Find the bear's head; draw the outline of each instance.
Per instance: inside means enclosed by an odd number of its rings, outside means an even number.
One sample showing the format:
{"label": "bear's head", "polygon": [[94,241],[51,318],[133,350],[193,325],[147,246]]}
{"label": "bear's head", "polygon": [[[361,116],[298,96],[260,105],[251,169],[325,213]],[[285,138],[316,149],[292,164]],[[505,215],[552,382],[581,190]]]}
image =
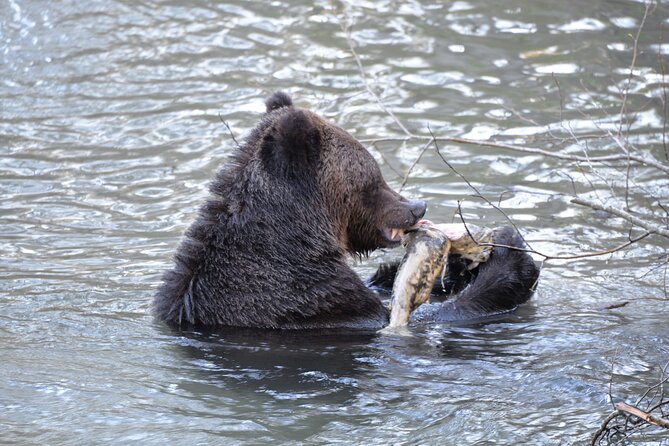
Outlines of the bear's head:
{"label": "bear's head", "polygon": [[277,92],[266,101],[267,111],[263,124],[256,130],[261,134],[260,159],[267,171],[302,189],[319,196],[338,244],[345,251],[355,254],[365,254],[375,249],[397,245],[405,231],[414,227],[426,212],[425,201],[406,199],[391,189],[383,178],[379,166],[367,150],[352,136],[334,124],[311,112],[294,107],[290,98],[282,92]]}

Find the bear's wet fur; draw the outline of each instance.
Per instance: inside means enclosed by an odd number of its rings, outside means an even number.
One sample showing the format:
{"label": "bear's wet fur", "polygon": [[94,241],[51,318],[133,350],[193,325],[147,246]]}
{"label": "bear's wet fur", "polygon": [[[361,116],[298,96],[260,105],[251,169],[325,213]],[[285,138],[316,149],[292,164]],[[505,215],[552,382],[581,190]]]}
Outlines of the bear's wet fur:
{"label": "bear's wet fur", "polygon": [[396,245],[398,241],[390,239],[391,230],[397,228],[405,230],[415,225],[425,212],[425,202],[407,200],[390,189],[374,159],[358,141],[340,128],[309,111],[294,107],[289,96],[279,91],[266,100],[267,112],[229,162],[219,170],[210,187],[211,195],[200,208],[196,219],[187,231],[175,255],[173,268],[165,273],[154,301],[154,312],[158,318],[173,325],[199,327],[229,326],[267,328],[381,328],[388,323],[388,311],[375,292],[369,289],[346,263],[348,254],[363,255],[377,248]]}
{"label": "bear's wet fur", "polygon": [[[211,195],[200,208],[197,218],[188,229],[175,255],[173,268],[166,272],[154,300],[154,313],[161,320],[179,327],[245,327],[278,329],[334,328],[378,329],[388,324],[389,312],[376,293],[359,278],[346,262],[348,255],[364,255],[378,248],[399,245],[396,229],[409,230],[425,214],[425,202],[403,198],[387,185],[375,160],[356,139],[332,123],[309,111],[295,107],[287,94],[278,91],[266,100],[266,113],[229,162],[220,169],[210,186]],[[489,261],[470,271],[458,256],[449,256],[448,290],[440,294],[452,297],[441,305],[425,305],[419,309],[423,319],[444,321],[468,319],[510,311],[530,298],[539,273],[527,252],[496,247]],[[381,266],[372,280],[372,288],[392,287],[396,266]],[[506,228],[501,239],[510,246],[523,247],[522,239],[513,228]]]}

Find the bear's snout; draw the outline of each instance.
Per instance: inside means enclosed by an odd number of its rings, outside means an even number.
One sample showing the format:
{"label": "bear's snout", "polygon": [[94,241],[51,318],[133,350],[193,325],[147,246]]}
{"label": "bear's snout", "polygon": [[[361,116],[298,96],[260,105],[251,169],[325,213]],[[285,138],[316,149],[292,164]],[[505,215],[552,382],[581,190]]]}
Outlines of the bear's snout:
{"label": "bear's snout", "polygon": [[426,212],[426,202],[421,200],[408,200],[395,194],[399,199],[386,215],[380,229],[382,237],[381,246],[393,246],[398,244],[406,232],[414,229],[419,223]]}
{"label": "bear's snout", "polygon": [[427,206],[425,201],[421,200],[410,200],[408,204],[409,209],[412,215],[417,219],[421,219],[425,215]]}

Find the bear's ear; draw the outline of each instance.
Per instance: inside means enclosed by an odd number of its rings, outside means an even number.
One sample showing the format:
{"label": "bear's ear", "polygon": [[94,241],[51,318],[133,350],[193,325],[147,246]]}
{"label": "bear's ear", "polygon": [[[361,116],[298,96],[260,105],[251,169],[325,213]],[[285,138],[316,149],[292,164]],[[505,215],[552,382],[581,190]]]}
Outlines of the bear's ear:
{"label": "bear's ear", "polygon": [[292,101],[289,95],[281,91],[277,91],[267,98],[265,102],[266,108],[266,112],[270,112],[279,108],[293,106]]}
{"label": "bear's ear", "polygon": [[295,109],[281,115],[273,124],[264,135],[260,151],[261,159],[266,169],[276,175],[299,179],[309,176],[309,171],[316,167],[321,149],[321,135],[317,126],[303,110]]}

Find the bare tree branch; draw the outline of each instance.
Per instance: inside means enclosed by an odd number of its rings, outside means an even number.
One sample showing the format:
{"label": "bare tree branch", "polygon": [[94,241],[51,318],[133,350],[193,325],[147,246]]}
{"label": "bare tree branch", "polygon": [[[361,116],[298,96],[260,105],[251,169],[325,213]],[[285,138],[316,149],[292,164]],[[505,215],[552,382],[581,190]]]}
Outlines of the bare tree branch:
{"label": "bare tree branch", "polygon": [[628,241],[616,247],[600,251],[586,253],[567,255],[560,255],[546,254],[533,249],[529,243],[524,238],[521,232],[510,217],[498,206],[497,206],[484,196],[466,177],[453,167],[451,163],[441,154],[438,144],[434,141],[435,147],[438,154],[446,165],[457,175],[476,193],[475,197],[481,198],[505,217],[518,233],[523,240],[524,244],[529,248],[521,248],[513,246],[500,244],[479,242],[471,233],[464,218],[461,207],[461,202],[458,200],[458,214],[463,224],[468,235],[477,245],[482,246],[502,247],[506,248],[535,254],[544,258],[544,260],[570,260],[607,255],[622,250],[635,243],[651,235],[651,232],[646,232],[635,238],[630,237]]}
{"label": "bare tree branch", "polygon": [[630,238],[627,242],[612,248],[604,250],[592,252],[567,255],[562,255],[546,254],[528,247],[529,248],[520,248],[516,246],[495,243],[479,242],[470,232],[466,222],[462,213],[460,201],[458,201],[458,214],[470,239],[472,239],[476,245],[480,246],[501,247],[534,254],[543,257],[544,261],[549,260],[574,260],[583,258],[594,257],[610,254],[620,251],[630,246],[635,243],[648,237],[652,233],[646,232],[639,236],[634,238]]}
{"label": "bare tree branch", "polygon": [[650,233],[658,234],[669,239],[669,229],[663,228],[652,224],[638,218],[625,211],[588,200],[583,198],[578,197],[571,200],[572,203],[592,208],[593,209],[603,211],[619,217],[642,228],[646,229]]}
{"label": "bare tree branch", "polygon": [[359,140],[363,143],[395,141],[400,142],[405,142],[413,140],[435,140],[439,142],[444,142],[474,145],[484,147],[492,147],[514,151],[570,161],[593,163],[599,163],[611,161],[633,161],[644,166],[651,167],[669,173],[669,165],[665,165],[655,160],[645,156],[630,154],[631,155],[620,154],[591,157],[560,153],[551,152],[546,150],[537,148],[520,146],[512,144],[494,142],[455,137],[431,137],[411,134],[405,137],[393,137]]}
{"label": "bare tree branch", "polygon": [[[620,401],[613,404],[615,410],[607,416],[593,436],[591,444],[596,445],[605,442],[604,444],[611,444],[611,440],[621,439],[627,439],[634,433],[653,426],[669,430],[669,421],[665,407],[669,406],[669,400],[665,399],[664,386],[669,380],[668,370],[669,361],[660,370],[659,382],[648,388],[633,405]],[[613,372],[612,370],[609,385],[609,398],[612,402],[613,398],[611,391]],[[649,393],[656,391],[655,395],[649,398]]]}
{"label": "bare tree branch", "polygon": [[623,402],[619,402],[615,404],[617,410],[633,415],[639,418],[648,423],[667,429],[669,429],[669,420],[664,418],[656,417],[635,407]]}

